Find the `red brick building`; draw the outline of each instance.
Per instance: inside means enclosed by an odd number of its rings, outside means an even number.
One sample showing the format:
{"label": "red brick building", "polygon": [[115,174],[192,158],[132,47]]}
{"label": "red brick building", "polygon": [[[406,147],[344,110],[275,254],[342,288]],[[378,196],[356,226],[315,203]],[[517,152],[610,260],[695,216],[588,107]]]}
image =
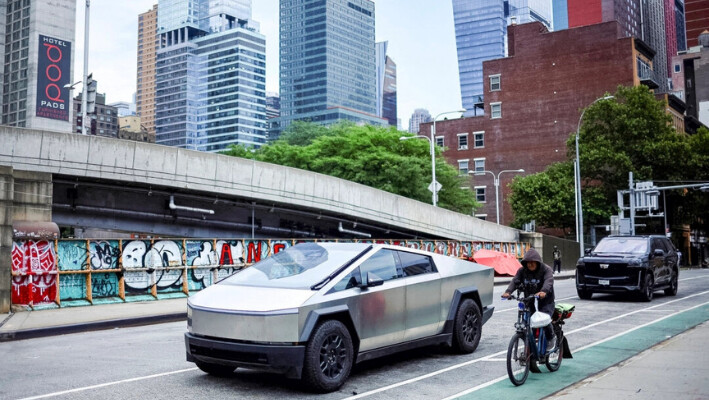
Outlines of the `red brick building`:
{"label": "red brick building", "polygon": [[709,1],[705,0],[685,0],[685,7],[686,30],[687,44],[687,48],[699,45],[698,38],[703,31],[709,29]]}
{"label": "red brick building", "polygon": [[[566,140],[576,131],[582,109],[606,93],[614,93],[619,85],[630,86],[653,82],[641,82],[638,69],[652,66],[653,51],[640,41],[623,35],[619,24],[614,21],[549,33],[539,22],[508,26],[509,57],[488,61],[483,64],[484,81],[485,115],[437,122],[436,137],[438,144],[447,147],[445,154],[447,161],[465,173],[469,170],[486,170],[495,173],[505,170],[525,169],[525,175],[540,172],[552,163],[567,160]],[[484,203],[477,215],[494,222],[496,218],[495,189],[492,175],[487,174],[471,179],[471,187]],[[514,219],[507,201],[509,193],[508,185],[516,173],[505,173],[500,176],[500,223],[508,225]],[[431,123],[421,124],[421,132],[430,132]]]}

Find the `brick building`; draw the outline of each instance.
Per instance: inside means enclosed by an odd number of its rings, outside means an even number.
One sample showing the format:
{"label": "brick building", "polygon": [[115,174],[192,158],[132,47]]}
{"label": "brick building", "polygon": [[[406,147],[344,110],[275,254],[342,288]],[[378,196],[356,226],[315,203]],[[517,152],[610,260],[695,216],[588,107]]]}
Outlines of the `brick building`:
{"label": "brick building", "polygon": [[[642,70],[651,67],[654,52],[641,41],[624,35],[621,26],[615,21],[549,33],[539,22],[508,26],[509,43],[509,57],[488,61],[483,64],[484,82],[485,115],[437,122],[436,127],[437,143],[448,148],[444,154],[447,161],[465,173],[469,170],[490,171],[497,175],[500,171],[524,169],[526,174],[538,173],[554,162],[567,160],[566,140],[576,131],[582,109],[606,93],[614,93],[617,87],[644,84],[657,87]],[[496,220],[495,188],[492,175],[486,174],[472,178],[471,187],[483,205],[477,215],[490,221]],[[507,201],[509,193],[508,185],[516,174],[508,173],[500,175],[500,223],[508,225],[514,219]],[[421,125],[421,132],[430,132],[431,123]]]}

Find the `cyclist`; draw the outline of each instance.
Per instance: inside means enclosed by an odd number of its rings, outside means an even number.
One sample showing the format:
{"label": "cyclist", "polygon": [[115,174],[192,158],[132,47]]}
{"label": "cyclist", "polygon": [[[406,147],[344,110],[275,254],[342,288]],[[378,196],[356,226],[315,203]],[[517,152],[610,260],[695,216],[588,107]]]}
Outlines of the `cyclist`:
{"label": "cyclist", "polygon": [[[509,298],[512,292],[517,289],[522,289],[524,293],[525,297],[535,295],[539,297],[538,303],[539,311],[546,313],[552,316],[555,308],[554,295],[554,280],[552,268],[542,262],[541,257],[535,249],[531,249],[526,252],[521,263],[523,267],[519,269],[506,290],[502,295],[503,298]],[[556,337],[550,324],[544,327],[546,337],[549,338],[548,343],[548,352],[554,352],[556,345]],[[532,312],[536,311],[533,303],[531,306]]]}

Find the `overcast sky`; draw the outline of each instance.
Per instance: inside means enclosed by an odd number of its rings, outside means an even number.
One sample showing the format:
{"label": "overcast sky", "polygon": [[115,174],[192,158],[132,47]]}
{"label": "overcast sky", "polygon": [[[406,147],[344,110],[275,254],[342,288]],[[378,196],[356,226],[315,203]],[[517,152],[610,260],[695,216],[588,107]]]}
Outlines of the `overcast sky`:
{"label": "overcast sky", "polygon": [[[407,129],[410,116],[415,108],[427,108],[433,116],[442,112],[460,109],[461,104],[451,0],[376,0],[376,41],[389,41],[389,55],[397,63],[398,114],[403,130]],[[158,0],[93,0],[91,4],[89,50],[89,70],[98,82],[98,92],[107,94],[107,102],[131,101],[136,88],[137,28],[138,15],[151,9]],[[278,92],[278,0],[253,0],[253,19],[259,23],[267,41],[267,91]],[[84,37],[84,1],[77,1],[77,8],[75,49],[75,82],[82,80]]]}

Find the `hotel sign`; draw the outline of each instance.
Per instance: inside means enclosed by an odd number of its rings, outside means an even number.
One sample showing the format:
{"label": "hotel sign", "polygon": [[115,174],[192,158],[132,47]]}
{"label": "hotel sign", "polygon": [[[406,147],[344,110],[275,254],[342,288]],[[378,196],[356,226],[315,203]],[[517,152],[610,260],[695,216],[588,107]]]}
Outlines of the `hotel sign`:
{"label": "hotel sign", "polygon": [[39,47],[36,115],[43,118],[68,121],[72,104],[70,91],[63,86],[71,83],[71,42],[66,41],[42,35],[39,35]]}

